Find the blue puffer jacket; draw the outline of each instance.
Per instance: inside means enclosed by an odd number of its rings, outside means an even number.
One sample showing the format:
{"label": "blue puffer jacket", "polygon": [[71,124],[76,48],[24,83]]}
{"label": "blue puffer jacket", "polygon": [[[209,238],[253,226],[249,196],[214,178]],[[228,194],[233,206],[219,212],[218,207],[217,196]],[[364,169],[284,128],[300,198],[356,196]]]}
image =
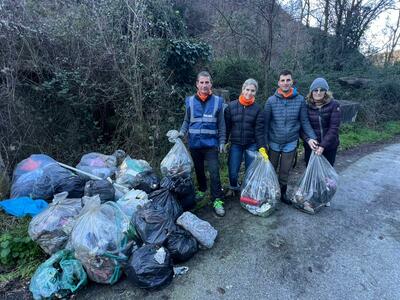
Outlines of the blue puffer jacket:
{"label": "blue puffer jacket", "polygon": [[316,139],[316,136],[311,126],[308,118],[307,107],[304,97],[297,93],[297,89],[294,89],[292,96],[288,98],[283,98],[283,96],[276,91],[273,96],[269,97],[265,105],[265,142],[268,146],[269,142],[273,142],[281,145],[293,142],[299,139],[300,129],[304,131],[309,138]]}

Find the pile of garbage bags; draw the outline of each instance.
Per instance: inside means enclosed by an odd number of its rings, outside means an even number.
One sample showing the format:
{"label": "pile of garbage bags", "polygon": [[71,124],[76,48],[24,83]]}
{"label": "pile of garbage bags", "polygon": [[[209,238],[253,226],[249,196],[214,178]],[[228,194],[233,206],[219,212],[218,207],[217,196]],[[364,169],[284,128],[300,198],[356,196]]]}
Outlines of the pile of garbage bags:
{"label": "pile of garbage bags", "polygon": [[50,257],[36,271],[31,281],[30,289],[35,299],[58,297],[66,297],[86,284],[88,280],[103,284],[116,284],[124,271],[129,281],[136,286],[151,290],[162,288],[170,283],[174,276],[174,265],[190,260],[201,248],[209,248],[213,246],[218,233],[210,224],[187,211],[196,205],[194,184],[191,175],[193,164],[189,153],[180,139],[173,139],[174,144],[161,163],[162,181],[147,161],[134,159],[122,153],[107,155],[95,152],[83,155],[76,169],[59,163],[47,155],[32,155],[18,164],[14,171],[12,195],[30,198],[11,198],[16,200],[41,198],[52,202],[42,208],[29,224],[29,235]]}
{"label": "pile of garbage bags", "polygon": [[339,177],[335,170],[323,155],[317,155],[313,152],[310,157],[308,165],[296,188],[292,199],[291,200],[296,208],[312,214],[316,213],[332,199],[336,191]]}
{"label": "pile of garbage bags", "polygon": [[265,217],[271,214],[274,210],[276,204],[280,198],[280,188],[277,176],[273,167],[269,160],[265,160],[260,154],[256,153],[253,161],[247,171],[240,197],[240,203],[243,208],[255,215]]}

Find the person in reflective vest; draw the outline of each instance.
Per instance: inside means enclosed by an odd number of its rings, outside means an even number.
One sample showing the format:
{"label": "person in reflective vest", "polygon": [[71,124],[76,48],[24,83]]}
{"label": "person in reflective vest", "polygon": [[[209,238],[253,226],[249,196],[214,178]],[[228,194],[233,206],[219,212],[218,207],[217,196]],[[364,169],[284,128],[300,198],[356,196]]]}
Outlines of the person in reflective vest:
{"label": "person in reflective vest", "polygon": [[211,195],[215,213],[219,216],[225,216],[224,204],[219,171],[219,152],[225,152],[226,131],[223,107],[224,102],[223,98],[212,94],[212,78],[208,72],[202,71],[197,76],[196,84],[197,90],[197,94],[185,98],[185,117],[178,135],[183,136],[188,135],[189,147],[194,164],[198,187],[196,195],[197,200],[200,201],[205,195],[207,188],[207,180],[205,172],[205,163],[206,163],[210,178]]}

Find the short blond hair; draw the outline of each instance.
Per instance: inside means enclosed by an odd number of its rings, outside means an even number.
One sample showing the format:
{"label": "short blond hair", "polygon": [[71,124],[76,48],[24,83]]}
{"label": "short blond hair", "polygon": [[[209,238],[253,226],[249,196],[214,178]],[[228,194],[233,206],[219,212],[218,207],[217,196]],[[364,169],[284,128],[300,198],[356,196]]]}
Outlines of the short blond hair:
{"label": "short blond hair", "polygon": [[255,79],[251,78],[247,79],[243,84],[242,87],[242,91],[249,85],[254,85],[256,89],[257,92],[258,88],[258,83]]}

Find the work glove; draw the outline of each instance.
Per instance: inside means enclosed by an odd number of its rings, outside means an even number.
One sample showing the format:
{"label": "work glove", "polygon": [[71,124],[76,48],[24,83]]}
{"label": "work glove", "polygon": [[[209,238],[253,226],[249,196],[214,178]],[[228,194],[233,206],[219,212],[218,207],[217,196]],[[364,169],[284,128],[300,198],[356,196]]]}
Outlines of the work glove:
{"label": "work glove", "polygon": [[219,148],[219,152],[222,153],[226,153],[225,144],[220,144]]}
{"label": "work glove", "polygon": [[265,160],[268,160],[269,158],[265,148],[264,147],[260,147],[262,148],[258,148],[260,149],[258,150],[261,155],[262,155]]}

